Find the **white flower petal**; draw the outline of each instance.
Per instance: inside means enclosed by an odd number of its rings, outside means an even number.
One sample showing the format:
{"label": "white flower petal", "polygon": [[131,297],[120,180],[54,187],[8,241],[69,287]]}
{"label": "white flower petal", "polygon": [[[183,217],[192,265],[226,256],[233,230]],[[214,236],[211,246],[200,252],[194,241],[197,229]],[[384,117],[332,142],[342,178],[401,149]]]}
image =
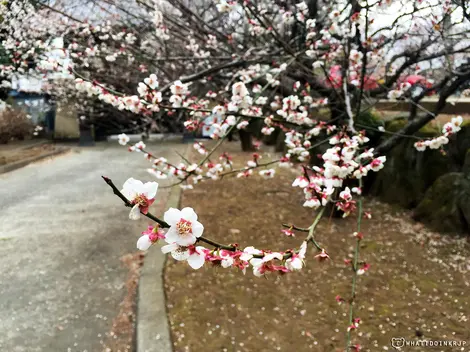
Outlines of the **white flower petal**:
{"label": "white flower petal", "polygon": [[198,238],[198,237],[202,236],[204,229],[204,227],[200,222],[196,221],[192,223],[192,232],[194,236]]}
{"label": "white flower petal", "polygon": [[248,246],[250,247],[246,247],[244,250],[245,253],[254,254],[262,254],[262,251],[261,251],[257,249],[252,246]]}
{"label": "white flower petal", "polygon": [[180,210],[173,208],[169,208],[164,214],[164,221],[168,223],[170,226],[174,226],[182,217],[181,212]]}
{"label": "white flower petal", "polygon": [[158,183],[156,182],[148,182],[143,185],[143,193],[148,199],[152,199],[155,198],[157,191],[158,187]]}
{"label": "white flower petal", "polygon": [[277,259],[282,260],[283,258],[282,254],[277,252],[272,252],[274,253],[269,253],[264,256],[263,261],[263,262],[267,262],[273,260],[273,259]]}
{"label": "white flower petal", "polygon": [[162,253],[166,254],[174,251],[178,249],[180,247],[177,244],[173,243],[171,244],[166,245],[161,248]]}
{"label": "white flower petal", "polygon": [[122,189],[121,192],[127,199],[132,200],[134,199],[137,194],[139,194],[140,189],[142,188],[143,184],[140,180],[137,180],[133,178],[129,178],[124,184]]}
{"label": "white flower petal", "polygon": [[140,209],[138,204],[137,204],[133,206],[129,214],[129,219],[134,220],[139,220],[140,218]]}
{"label": "white flower petal", "polygon": [[137,194],[134,190],[127,188],[129,189],[124,189],[124,187],[121,191],[125,198],[131,201],[137,196]]}
{"label": "white flower petal", "polygon": [[258,266],[253,266],[253,274],[258,277],[262,277],[263,275],[259,269],[261,268]]}
{"label": "white flower petal", "polygon": [[175,227],[176,226],[171,226],[169,230],[166,232],[165,237],[165,241],[168,243],[177,243],[175,242],[179,239],[179,235]]}
{"label": "white flower petal", "polygon": [[222,258],[221,265],[224,269],[225,268],[231,267],[234,263],[234,259],[231,257],[227,257],[223,259]]}
{"label": "white flower petal", "polygon": [[186,220],[188,220],[192,222],[196,222],[198,220],[198,216],[193,209],[194,208],[186,207],[181,210],[181,217]]}
{"label": "white flower petal", "polygon": [[140,250],[145,250],[149,249],[152,244],[148,235],[144,235],[140,237],[137,242],[137,248]]}
{"label": "white flower petal", "polygon": [[240,260],[245,261],[250,261],[253,257],[253,255],[248,253],[242,253],[240,256]]}
{"label": "white flower petal", "polygon": [[302,268],[302,261],[298,258],[297,258],[292,261],[292,268],[295,270],[301,270]]}
{"label": "white flower petal", "polygon": [[171,252],[172,257],[176,260],[181,261],[187,260],[190,256],[190,253],[188,249],[185,249],[181,247],[180,247],[176,250]]}
{"label": "white flower petal", "polygon": [[181,246],[187,246],[192,245],[197,242],[195,241],[197,240],[195,236],[193,234],[189,234],[182,236],[178,236],[178,239],[174,242]]}
{"label": "white flower petal", "polygon": [[260,266],[263,264],[263,259],[259,258],[253,258],[250,260],[250,264],[255,267]]}
{"label": "white flower petal", "polygon": [[196,270],[200,268],[204,265],[205,260],[205,256],[204,254],[194,253],[187,259],[189,265],[194,269],[196,269]]}

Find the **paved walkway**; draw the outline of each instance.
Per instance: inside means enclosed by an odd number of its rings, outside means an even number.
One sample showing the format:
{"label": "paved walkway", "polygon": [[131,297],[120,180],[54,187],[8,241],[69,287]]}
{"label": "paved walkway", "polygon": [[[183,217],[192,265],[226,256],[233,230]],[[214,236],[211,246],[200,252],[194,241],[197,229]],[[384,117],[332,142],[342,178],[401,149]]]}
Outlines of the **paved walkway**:
{"label": "paved walkway", "polygon": [[[17,352],[100,351],[125,292],[124,281],[128,272],[120,260],[121,256],[136,251],[135,245],[138,235],[147,224],[146,218],[135,223],[127,219],[128,211],[100,178],[101,174],[108,176],[119,186],[130,176],[144,180],[153,180],[145,170],[149,163],[140,155],[126,152],[124,147],[106,144],[91,148],[78,149],[50,160],[46,160],[0,176],[0,351]],[[149,147],[155,153],[175,160],[179,158],[172,151],[177,147],[179,152],[184,152],[186,145],[161,145]]]}

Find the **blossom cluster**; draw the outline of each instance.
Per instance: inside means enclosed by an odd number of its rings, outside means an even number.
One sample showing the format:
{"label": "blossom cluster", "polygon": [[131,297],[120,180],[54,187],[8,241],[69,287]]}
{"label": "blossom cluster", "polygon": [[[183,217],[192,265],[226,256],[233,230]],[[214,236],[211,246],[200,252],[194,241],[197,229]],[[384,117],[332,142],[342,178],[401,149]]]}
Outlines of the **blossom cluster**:
{"label": "blossom cluster", "polygon": [[[342,189],[344,180],[349,178],[360,179],[366,176],[371,171],[376,172],[383,168],[386,158],[385,156],[376,157],[372,149],[360,152],[361,145],[367,143],[368,138],[362,134],[359,134],[351,137],[346,134],[340,133],[333,136],[328,142],[334,146],[330,148],[322,155],[323,167],[313,166],[311,172],[306,172],[295,179],[292,185],[297,186],[303,189],[305,197],[304,206],[316,209],[322,206],[326,206],[328,202],[333,201],[332,197],[337,189]],[[335,203],[337,208],[343,212],[344,216],[349,215],[355,208],[355,204],[350,189],[347,187],[339,193],[339,198]],[[355,187],[353,189],[354,193],[360,194],[359,188]]]}
{"label": "blossom cluster", "polygon": [[413,146],[419,151],[423,151],[427,149],[427,148],[432,149],[438,149],[445,145],[449,143],[449,137],[461,130],[461,125],[463,121],[462,116],[458,116],[451,119],[451,121],[445,124],[442,129],[442,135],[434,138],[420,141],[416,142]]}

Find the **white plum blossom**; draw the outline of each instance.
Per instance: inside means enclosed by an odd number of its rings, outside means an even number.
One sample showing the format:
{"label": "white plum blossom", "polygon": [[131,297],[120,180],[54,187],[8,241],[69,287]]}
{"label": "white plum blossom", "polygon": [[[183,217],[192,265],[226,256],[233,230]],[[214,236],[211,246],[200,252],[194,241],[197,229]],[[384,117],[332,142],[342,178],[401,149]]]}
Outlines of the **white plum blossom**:
{"label": "white plum blossom", "polygon": [[222,13],[227,13],[231,11],[234,6],[234,5],[233,1],[221,0],[219,0],[219,1],[216,5],[218,11]]}
{"label": "white plum blossom", "polygon": [[263,258],[253,258],[248,261],[253,266],[253,274],[258,277],[263,276],[267,272],[278,270],[281,268],[273,264],[273,259],[282,260],[283,258],[283,254],[276,252],[268,253],[263,256]]}
{"label": "white plum blossom", "polygon": [[198,238],[202,236],[205,227],[198,221],[198,216],[191,207],[187,207],[180,210],[171,208],[165,212],[164,219],[170,226],[165,238],[168,243],[175,243],[181,246],[187,246],[195,244]]}
{"label": "white plum blossom", "polygon": [[242,129],[246,128],[249,124],[249,122],[247,121],[243,121],[237,124],[237,129]]}
{"label": "white plum blossom", "polygon": [[340,198],[346,201],[352,200],[351,191],[349,187],[346,187],[341,193],[340,191],[339,198]]}
{"label": "white plum blossom", "polygon": [[140,141],[133,146],[139,151],[146,148],[146,146],[144,142]]}
{"label": "white plum blossom", "polygon": [[257,249],[252,246],[251,246],[244,248],[242,255],[240,256],[240,260],[246,261],[250,261],[255,255],[262,255],[263,253],[261,250]]}
{"label": "white plum blossom", "polygon": [[130,140],[130,138],[125,134],[123,133],[118,135],[118,141],[120,145],[126,145]]}
{"label": "white plum blossom", "polygon": [[382,169],[386,160],[386,158],[384,155],[373,160],[368,166],[369,166],[371,170],[376,172]]}
{"label": "white plum blossom", "polygon": [[297,187],[304,188],[308,186],[309,182],[307,178],[303,176],[300,176],[296,178],[292,184],[293,187]]}
{"label": "white plum blossom", "polygon": [[237,82],[233,84],[232,89],[232,95],[234,96],[238,96],[242,98],[248,95],[248,91],[244,83],[242,82]]}
{"label": "white plum blossom", "polygon": [[255,101],[255,104],[260,105],[265,105],[267,103],[268,99],[268,97],[260,96],[262,97],[258,97]]}
{"label": "white plum blossom", "polygon": [[154,89],[158,88],[158,84],[159,86],[158,80],[156,74],[151,74],[150,76],[144,79],[144,83],[149,87],[152,89]]}
{"label": "white plum blossom", "polygon": [[225,123],[228,124],[229,126],[233,126],[235,125],[237,121],[235,116],[231,115],[230,115],[226,117]]}
{"label": "white plum blossom", "polygon": [[304,207],[313,208],[315,209],[321,206],[321,202],[317,199],[319,198],[311,198],[307,200],[303,203],[303,205]]}
{"label": "white plum blossom", "polygon": [[149,206],[153,203],[157,192],[158,186],[158,182],[148,182],[144,184],[142,181],[133,178],[129,178],[124,184],[121,192],[130,202],[133,206],[129,214],[129,218],[132,220],[138,220],[140,217],[140,213],[147,214]]}
{"label": "white plum blossom", "polygon": [[262,177],[266,179],[273,178],[275,175],[275,170],[273,169],[269,169],[267,170],[263,170],[258,173],[262,176]]}
{"label": "white plum blossom", "polygon": [[315,61],[312,65],[312,66],[314,69],[319,68],[324,66],[324,62],[322,61]]}
{"label": "white plum blossom", "polygon": [[188,91],[188,85],[183,83],[179,80],[177,80],[171,85],[170,89],[172,94],[181,96],[182,95],[186,95]]}
{"label": "white plum blossom", "polygon": [[187,246],[181,246],[175,243],[171,243],[162,247],[161,249],[163,254],[171,253],[172,257],[176,260],[181,261],[187,261],[192,268],[197,270],[203,266],[205,261],[205,253],[206,249],[201,246],[195,246],[191,245]]}
{"label": "white plum blossom", "polygon": [[178,95],[172,95],[169,100],[170,103],[172,103],[172,107],[178,108],[182,106],[183,99]]}
{"label": "white plum blossom", "polygon": [[227,251],[221,251],[220,254],[219,254],[222,259],[221,262],[221,266],[224,268],[232,267],[235,261],[233,257],[234,256],[229,255],[229,252]]}
{"label": "white plum blossom", "polygon": [[285,266],[289,271],[301,270],[304,264],[304,260],[307,248],[307,241],[306,243],[305,241],[301,244],[300,249],[298,253],[291,254],[293,255],[285,261]]}
{"label": "white plum blossom", "polygon": [[275,130],[275,128],[273,127],[264,127],[261,129],[261,133],[265,135],[271,135]]}
{"label": "white plum blossom", "polygon": [[451,119],[451,122],[446,123],[443,127],[442,132],[445,136],[456,133],[461,130],[461,127],[460,127],[463,121],[463,120],[462,116],[458,116]]}
{"label": "white plum blossom", "polygon": [[221,116],[225,115],[226,111],[226,109],[222,106],[218,105],[214,107],[212,111],[212,114],[217,117],[221,117]]}
{"label": "white plum blossom", "polygon": [[362,192],[361,188],[357,187],[353,187],[351,190],[351,192],[355,193],[359,195],[363,194],[362,193]]}
{"label": "white plum blossom", "polygon": [[148,93],[148,86],[145,84],[141,82],[139,82],[137,90],[138,92],[141,97],[146,96]]}
{"label": "white plum blossom", "polygon": [[251,168],[254,168],[258,166],[256,165],[258,165],[256,161],[252,160],[248,160],[250,161],[247,161],[247,166]]}

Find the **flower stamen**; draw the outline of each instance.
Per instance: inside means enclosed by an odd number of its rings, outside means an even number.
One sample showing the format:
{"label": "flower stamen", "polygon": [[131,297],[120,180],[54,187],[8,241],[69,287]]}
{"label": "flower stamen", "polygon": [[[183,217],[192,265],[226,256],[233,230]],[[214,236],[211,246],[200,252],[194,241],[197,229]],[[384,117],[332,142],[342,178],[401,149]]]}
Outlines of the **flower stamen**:
{"label": "flower stamen", "polygon": [[180,221],[176,224],[176,228],[179,234],[180,235],[184,236],[187,235],[192,234],[192,223],[189,221],[184,219],[180,219]]}

